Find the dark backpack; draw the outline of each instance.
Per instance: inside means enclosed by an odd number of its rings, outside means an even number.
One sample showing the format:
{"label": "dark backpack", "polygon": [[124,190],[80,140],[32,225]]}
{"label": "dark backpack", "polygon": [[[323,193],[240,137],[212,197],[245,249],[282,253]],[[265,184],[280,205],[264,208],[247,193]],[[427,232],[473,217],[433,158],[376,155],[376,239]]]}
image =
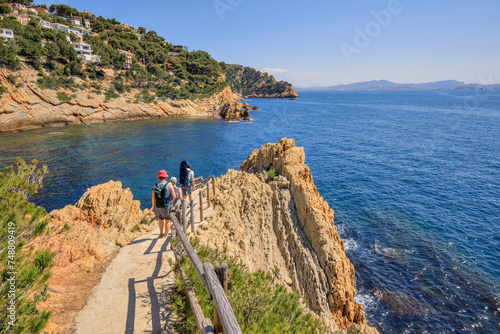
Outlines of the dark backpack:
{"label": "dark backpack", "polygon": [[164,208],[169,206],[171,199],[170,192],[168,195],[167,192],[167,188],[168,182],[162,187],[158,184],[160,183],[156,183],[153,189],[155,199],[155,203],[156,207],[160,208]]}
{"label": "dark backpack", "polygon": [[187,186],[191,185],[191,180],[189,176],[190,176],[189,170],[188,172],[187,167],[189,164],[189,162],[187,161],[182,161],[180,165],[179,183],[182,185],[187,185]]}

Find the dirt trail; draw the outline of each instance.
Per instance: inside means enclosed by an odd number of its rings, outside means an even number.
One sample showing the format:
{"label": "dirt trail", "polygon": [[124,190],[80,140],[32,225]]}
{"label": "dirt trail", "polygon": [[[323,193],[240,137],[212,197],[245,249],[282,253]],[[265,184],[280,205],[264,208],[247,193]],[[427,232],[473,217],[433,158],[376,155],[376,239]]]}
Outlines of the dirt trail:
{"label": "dirt trail", "polygon": [[153,233],[141,236],[127,246],[123,247],[102,276],[101,282],[94,289],[86,305],[78,314],[75,320],[76,324],[76,333],[167,333],[173,333],[171,325],[174,320],[172,312],[169,307],[169,301],[170,291],[175,279],[174,273],[168,262],[169,257],[173,260],[173,255],[170,249],[170,237],[158,239],[159,230],[157,229]]}
{"label": "dirt trail", "polygon": [[[175,275],[169,263],[169,259],[175,261],[173,253],[170,249],[171,236],[159,239],[159,228],[156,228],[152,233],[141,236],[126,246],[122,247],[102,276],[100,283],[93,290],[85,306],[78,314],[75,319],[75,330],[76,334],[155,333],[174,333],[172,325],[176,319],[170,307],[170,301],[172,290],[175,280]],[[200,224],[199,212],[195,216],[195,228]],[[204,210],[207,214],[212,214],[212,209],[207,208],[205,203]],[[190,224],[187,231],[191,230]]]}

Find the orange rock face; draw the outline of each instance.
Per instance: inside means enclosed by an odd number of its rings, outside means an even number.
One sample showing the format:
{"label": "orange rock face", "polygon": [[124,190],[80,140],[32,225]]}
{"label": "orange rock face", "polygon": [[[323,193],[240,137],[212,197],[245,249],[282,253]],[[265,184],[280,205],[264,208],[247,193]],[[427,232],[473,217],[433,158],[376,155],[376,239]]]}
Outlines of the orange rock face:
{"label": "orange rock face", "polygon": [[148,232],[154,228],[156,224],[149,224],[154,215],[148,210],[140,211],[140,201],[134,200],[130,189],[123,189],[121,182],[108,181],[110,182],[90,188],[86,192],[75,206],[69,205],[60,210],[55,210],[50,213],[51,220],[50,225],[53,229],[64,231],[53,235],[43,243],[57,253],[55,263],[56,267],[64,267],[70,264],[77,264],[80,268],[91,271],[96,263],[106,258],[121,246],[131,241],[144,232]]}
{"label": "orange rock face", "polygon": [[330,314],[338,328],[348,328],[353,324],[360,325],[355,329],[367,327],[366,330],[377,332],[376,330],[366,325],[363,306],[355,301],[354,277],[355,277],[354,267],[346,255],[344,243],[338,235],[334,220],[334,213],[326,201],[322,198],[315,185],[309,167],[304,164],[305,156],[303,147],[296,147],[294,139],[284,138],[275,144],[267,144],[251,153],[246,161],[241,164],[240,171],[258,174],[274,169],[277,176],[270,184],[273,191],[273,208],[275,217],[274,228],[280,250],[286,261],[289,273],[297,287],[307,295],[312,308],[321,315]]}
{"label": "orange rock face", "polygon": [[[4,68],[0,68],[0,84],[7,89],[7,93],[0,95],[0,132],[21,130],[51,126],[60,126],[76,124],[85,124],[101,122],[130,120],[188,116],[195,117],[234,117],[230,115],[241,115],[241,104],[228,86],[221,92],[201,100],[176,100],[154,101],[158,103],[133,103],[136,94],[141,90],[133,89],[129,92],[109,101],[105,101],[105,94],[96,94],[93,89],[80,90],[73,92],[67,89],[53,90],[40,88],[37,83],[38,76],[35,70],[23,64],[22,69],[16,72],[12,72]],[[61,91],[72,97],[70,101],[61,101],[57,95]],[[76,83],[88,86],[93,82],[89,79],[75,79]],[[17,76],[16,84],[12,84],[7,78],[8,74]],[[104,86],[111,84],[112,80],[105,81]]]}

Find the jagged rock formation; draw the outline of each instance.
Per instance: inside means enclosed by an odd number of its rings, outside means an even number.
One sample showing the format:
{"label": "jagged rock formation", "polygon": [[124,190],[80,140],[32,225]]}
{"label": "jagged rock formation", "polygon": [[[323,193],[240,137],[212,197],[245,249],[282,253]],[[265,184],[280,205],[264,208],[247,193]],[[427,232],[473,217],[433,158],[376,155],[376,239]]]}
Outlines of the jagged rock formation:
{"label": "jagged rock formation", "polygon": [[[57,231],[63,230],[62,232],[54,234],[43,243],[56,252],[55,267],[64,267],[73,263],[87,270],[91,270],[97,262],[105,259],[121,246],[125,245],[139,236],[154,229],[157,224],[149,224],[154,215],[150,210],[141,211],[139,201],[134,200],[130,189],[123,189],[121,182],[108,181],[108,183],[89,188],[75,206],[69,205],[62,209],[51,211],[50,216],[50,226]],[[66,229],[62,228],[66,225]]]}
{"label": "jagged rock formation", "polygon": [[[334,213],[320,195],[315,185],[309,167],[304,164],[305,156],[303,147],[296,147],[294,140],[285,138],[274,144],[267,144],[251,153],[246,161],[240,167],[240,171],[231,170],[216,181],[220,189],[214,200],[215,215],[196,232],[201,244],[211,247],[226,248],[230,254],[240,259],[252,270],[261,269],[270,272],[275,268],[280,269],[279,280],[295,289],[299,289],[308,299],[310,308],[334,328],[351,329],[365,333],[378,333],[375,329],[367,326],[362,306],[355,301],[354,276],[354,267],[346,256],[344,242],[339,238],[334,221]],[[276,176],[271,182],[267,171],[275,170]]]}
{"label": "jagged rock formation", "polygon": [[[238,100],[238,96],[234,94],[230,88],[226,87],[223,91],[203,100],[192,101],[188,100],[168,100],[156,103],[133,103],[135,97],[140,91],[134,89],[130,92],[109,101],[105,101],[105,95],[93,93],[92,89],[80,90],[74,92],[62,89],[61,91],[74,96],[70,101],[61,101],[57,95],[58,91],[40,88],[37,83],[38,76],[36,71],[30,67],[23,64],[21,70],[15,73],[22,81],[17,83],[18,87],[10,82],[6,77],[14,72],[0,66],[0,86],[7,88],[7,93],[0,95],[0,132],[7,131],[12,131],[50,126],[57,126],[123,120],[149,119],[158,118],[186,116],[222,117],[228,120],[249,119],[248,114],[242,111],[243,106]],[[77,83],[88,84],[84,79],[74,79]]]}
{"label": "jagged rock formation", "polygon": [[295,98],[299,96],[290,83],[283,81],[278,82],[273,76],[266,73],[263,73],[253,68],[241,66],[243,65],[228,64],[225,72],[226,76],[226,80],[234,92],[250,97],[285,98]]}
{"label": "jagged rock formation", "polygon": [[226,121],[239,121],[241,118],[247,121],[251,121],[250,120],[249,112],[251,108],[247,103],[243,104],[239,101],[239,96],[235,97],[230,89],[226,88],[222,93],[222,99],[227,102],[221,106],[220,112],[220,116]]}

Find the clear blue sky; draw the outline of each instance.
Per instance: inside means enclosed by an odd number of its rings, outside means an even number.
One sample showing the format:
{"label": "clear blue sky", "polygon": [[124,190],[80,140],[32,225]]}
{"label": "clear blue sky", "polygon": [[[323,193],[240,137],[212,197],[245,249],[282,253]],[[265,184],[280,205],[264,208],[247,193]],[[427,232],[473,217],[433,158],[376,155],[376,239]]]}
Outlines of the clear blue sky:
{"label": "clear blue sky", "polygon": [[[417,83],[451,79],[473,83],[500,83],[500,1],[496,0],[326,0],[322,1],[270,0],[194,0],[186,1],[78,0],[40,1],[34,3],[63,4],[130,24],[135,27],[143,26],[148,30],[154,30],[170,42],[189,46],[190,50],[206,50],[217,60],[249,66],[266,71],[297,86],[322,86],[384,79],[401,83]],[[373,13],[379,13],[378,21],[375,17]]]}

